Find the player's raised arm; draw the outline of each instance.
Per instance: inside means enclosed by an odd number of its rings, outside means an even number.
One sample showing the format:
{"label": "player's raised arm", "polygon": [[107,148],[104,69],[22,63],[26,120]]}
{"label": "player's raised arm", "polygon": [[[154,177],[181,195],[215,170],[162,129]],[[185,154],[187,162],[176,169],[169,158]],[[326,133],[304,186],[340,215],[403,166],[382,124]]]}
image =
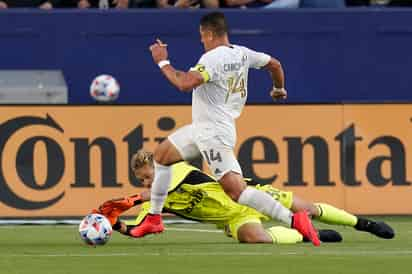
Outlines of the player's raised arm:
{"label": "player's raised arm", "polygon": [[190,92],[196,87],[204,83],[204,78],[200,72],[196,71],[191,71],[187,72],[176,70],[170,63],[168,59],[167,44],[162,43],[158,38],[156,42],[150,46],[150,50],[154,61],[160,68],[162,72],[171,84],[172,84],[181,91],[186,92]]}
{"label": "player's raised arm", "polygon": [[287,95],[286,88],[285,90],[284,76],[284,72],[281,63],[276,59],[272,57],[271,57],[269,61],[263,68],[267,69],[269,72],[271,76],[273,83],[273,87],[271,91],[270,92],[270,96],[275,100],[282,99],[286,99]]}

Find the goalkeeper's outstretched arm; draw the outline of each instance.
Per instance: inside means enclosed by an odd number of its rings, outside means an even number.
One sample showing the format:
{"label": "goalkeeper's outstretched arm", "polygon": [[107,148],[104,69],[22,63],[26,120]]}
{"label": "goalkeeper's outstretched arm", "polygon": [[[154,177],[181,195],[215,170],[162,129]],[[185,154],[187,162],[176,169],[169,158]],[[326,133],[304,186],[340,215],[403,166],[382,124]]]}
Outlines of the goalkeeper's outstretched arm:
{"label": "goalkeeper's outstretched arm", "polygon": [[[128,228],[125,223],[120,220],[119,216],[126,211],[135,206],[140,205],[150,200],[150,190],[144,190],[137,194],[130,196],[122,198],[117,199],[113,199],[106,201],[97,208],[99,209],[93,210],[93,213],[98,213],[103,215],[109,220],[112,225],[113,229],[120,232],[120,233],[128,235]],[[148,214],[144,212],[146,210],[141,210],[140,214]]]}

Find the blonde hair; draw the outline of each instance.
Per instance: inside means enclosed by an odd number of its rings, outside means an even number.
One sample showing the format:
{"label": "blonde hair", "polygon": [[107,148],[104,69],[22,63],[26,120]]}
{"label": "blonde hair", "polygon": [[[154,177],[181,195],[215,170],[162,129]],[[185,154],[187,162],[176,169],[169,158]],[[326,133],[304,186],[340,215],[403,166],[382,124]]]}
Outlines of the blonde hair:
{"label": "blonde hair", "polygon": [[135,171],[140,168],[144,167],[144,166],[149,164],[149,165],[153,166],[153,153],[142,149],[140,149],[132,156],[131,161],[131,168],[134,172]]}

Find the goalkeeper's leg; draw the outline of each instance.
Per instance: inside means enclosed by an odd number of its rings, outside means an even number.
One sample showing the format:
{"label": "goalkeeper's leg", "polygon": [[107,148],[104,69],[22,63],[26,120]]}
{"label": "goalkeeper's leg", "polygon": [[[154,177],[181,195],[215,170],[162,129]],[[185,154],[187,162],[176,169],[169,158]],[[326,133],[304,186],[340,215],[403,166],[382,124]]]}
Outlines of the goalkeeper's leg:
{"label": "goalkeeper's leg", "polygon": [[394,237],[394,231],[390,226],[383,222],[377,222],[365,218],[359,217],[347,212],[346,211],[325,203],[311,203],[304,200],[298,197],[294,196],[291,210],[294,212],[304,210],[308,210],[313,217],[319,221],[328,224],[348,226],[353,227],[360,231],[365,231],[375,235],[381,238],[389,239]]}
{"label": "goalkeeper's leg", "polygon": [[[258,223],[246,223],[239,227],[237,234],[237,239],[242,243],[261,243],[284,244],[294,244],[302,242],[309,241],[309,240],[304,238],[297,230],[280,226],[276,226],[266,229],[262,225]],[[325,242],[340,242],[342,239],[339,233],[333,230],[319,230],[318,232],[320,241]]]}

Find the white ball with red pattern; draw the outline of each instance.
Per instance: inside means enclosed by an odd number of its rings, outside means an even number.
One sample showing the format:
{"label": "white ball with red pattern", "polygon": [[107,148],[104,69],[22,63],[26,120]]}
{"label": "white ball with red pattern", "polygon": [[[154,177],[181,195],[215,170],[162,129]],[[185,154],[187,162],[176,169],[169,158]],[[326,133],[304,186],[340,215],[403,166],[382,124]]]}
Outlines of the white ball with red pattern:
{"label": "white ball with red pattern", "polygon": [[105,75],[100,75],[95,78],[91,84],[90,89],[90,94],[96,101],[101,102],[111,102],[117,99],[119,95],[120,89],[120,87],[118,83],[114,77],[110,75],[107,75],[103,74]]}
{"label": "white ball with red pattern", "polygon": [[79,232],[80,236],[85,243],[89,245],[103,245],[107,243],[111,237],[112,233],[112,227],[109,221],[104,215],[92,213],[84,217],[79,226]]}

